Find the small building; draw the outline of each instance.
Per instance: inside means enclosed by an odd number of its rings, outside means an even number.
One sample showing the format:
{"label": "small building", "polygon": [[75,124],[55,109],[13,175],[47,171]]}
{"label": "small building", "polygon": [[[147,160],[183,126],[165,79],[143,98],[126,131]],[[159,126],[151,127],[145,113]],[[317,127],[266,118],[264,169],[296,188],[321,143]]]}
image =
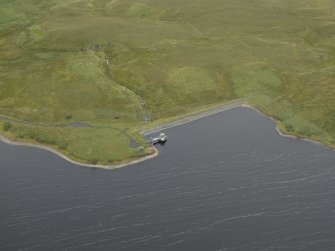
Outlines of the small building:
{"label": "small building", "polygon": [[159,141],[162,142],[163,142],[167,141],[167,137],[165,133],[160,133],[159,137]]}
{"label": "small building", "polygon": [[167,141],[167,137],[165,133],[160,133],[158,137],[153,137],[151,138],[151,142],[152,144],[163,143]]}

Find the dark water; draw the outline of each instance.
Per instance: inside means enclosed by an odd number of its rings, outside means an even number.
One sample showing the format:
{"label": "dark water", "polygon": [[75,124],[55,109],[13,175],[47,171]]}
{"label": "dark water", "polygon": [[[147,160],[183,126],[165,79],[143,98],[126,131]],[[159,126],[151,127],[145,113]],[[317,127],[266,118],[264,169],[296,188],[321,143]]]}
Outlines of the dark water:
{"label": "dark water", "polygon": [[189,124],[167,130],[169,141],[159,149],[161,153],[159,157],[130,167],[112,171],[90,169],[73,165],[46,151],[25,147],[13,147],[0,142],[0,250],[215,250],[300,250],[327,250],[335,249],[335,152],[310,143],[281,137],[276,133],[274,124],[251,109],[237,108]]}

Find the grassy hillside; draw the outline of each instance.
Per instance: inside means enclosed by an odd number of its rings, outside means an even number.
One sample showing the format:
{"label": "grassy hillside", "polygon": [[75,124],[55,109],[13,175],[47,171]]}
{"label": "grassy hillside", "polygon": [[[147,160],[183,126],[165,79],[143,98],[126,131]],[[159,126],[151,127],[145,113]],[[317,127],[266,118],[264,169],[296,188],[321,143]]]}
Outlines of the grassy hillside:
{"label": "grassy hillside", "polygon": [[[282,129],[299,136],[312,138],[335,146],[335,2],[331,0],[223,0],[49,0],[5,0],[0,2],[0,114],[37,124],[41,123],[59,126],[45,128],[37,126],[15,123],[5,133],[19,140],[23,138],[35,141],[44,134],[45,143],[62,149],[73,157],[78,149],[92,149],[91,155],[86,158],[84,153],[77,158],[83,161],[93,160],[103,164],[146,154],[130,147],[135,139],[138,146],[148,147],[136,132],[136,128],[143,126],[145,114],[144,103],[152,120],[163,119],[183,114],[210,105],[242,98],[278,120]],[[88,130],[80,128],[65,129],[60,126],[75,122],[89,123],[92,127]],[[68,137],[80,144],[70,146],[64,143]],[[114,132],[115,128],[123,132],[123,140]],[[96,142],[106,142],[90,148],[92,140]],[[109,146],[112,153],[100,155]],[[106,132],[109,138],[110,146],[106,141]],[[86,130],[91,136],[85,138]],[[48,135],[52,135],[53,140],[48,140]]]}

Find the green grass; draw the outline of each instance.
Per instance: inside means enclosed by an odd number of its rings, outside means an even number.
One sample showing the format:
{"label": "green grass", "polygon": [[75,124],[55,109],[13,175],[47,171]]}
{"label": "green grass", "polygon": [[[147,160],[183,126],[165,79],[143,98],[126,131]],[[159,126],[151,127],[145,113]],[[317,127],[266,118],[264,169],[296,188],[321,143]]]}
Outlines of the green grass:
{"label": "green grass", "polygon": [[25,14],[20,11],[18,11],[14,5],[9,1],[1,1],[0,6],[0,32],[6,31],[14,26],[17,26],[28,23],[28,18]]}
{"label": "green grass", "polygon": [[[98,53],[86,53],[79,52],[75,53],[66,53],[66,55],[60,55],[60,53],[36,53],[20,59],[15,65],[22,67],[19,75],[8,75],[3,78],[2,91],[0,94],[0,113],[30,121],[54,123],[59,123],[72,122],[65,119],[71,117],[72,121],[88,122],[93,124],[100,123],[111,123],[120,121],[125,122],[136,122],[142,117],[142,113],[139,101],[139,97],[131,91],[119,85],[108,78],[105,74],[103,66],[104,62],[104,56]],[[28,63],[31,60],[35,60],[33,64]]]}
{"label": "green grass", "polygon": [[71,159],[92,164],[110,165],[122,163],[124,161],[145,155],[145,153],[139,149],[129,149],[129,138],[121,132],[117,130],[109,129],[85,128],[56,128],[34,127],[15,125],[11,125],[9,129],[5,129],[6,122],[3,126],[3,130],[8,137],[15,141],[31,143],[35,143],[47,146],[54,146],[54,148],[70,157]]}
{"label": "green grass", "polygon": [[[330,0],[284,0],[280,1],[216,0],[174,0],[166,1],[144,0],[55,0],[48,1],[35,0],[10,0],[0,2],[0,114],[32,122],[62,125],[73,122],[82,122],[124,130],[143,145],[143,139],[136,133],[143,125],[144,112],[140,103],[145,101],[151,118],[155,121],[166,121],[170,118],[232,100],[242,98],[279,121],[282,130],[301,137],[309,137],[334,146],[335,136],[335,104],[334,100],[335,84],[335,2]],[[92,138],[103,141],[105,130],[91,129],[89,138],[80,139],[80,134],[85,134],[87,129],[64,129],[64,135],[69,135],[83,147],[89,149]],[[100,163],[106,163],[113,159],[117,161],[134,155],[132,148],[121,147],[123,139],[109,133],[125,152],[110,157],[93,150],[90,159],[95,159]],[[45,137],[46,143],[59,149],[63,141],[59,128],[47,128],[48,132]],[[12,137],[17,137],[20,131],[34,131],[34,135],[42,135],[45,128],[34,128],[16,124],[9,131]],[[75,151],[78,147],[66,149],[68,154],[84,161],[90,161]],[[24,139],[36,140],[27,133]],[[49,141],[48,137],[56,137]]]}

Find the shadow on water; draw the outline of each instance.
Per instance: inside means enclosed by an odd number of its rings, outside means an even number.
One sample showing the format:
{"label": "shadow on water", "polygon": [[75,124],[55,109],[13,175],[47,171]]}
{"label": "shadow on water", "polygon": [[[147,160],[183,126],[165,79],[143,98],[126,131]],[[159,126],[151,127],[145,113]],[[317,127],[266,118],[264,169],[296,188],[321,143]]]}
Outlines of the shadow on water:
{"label": "shadow on water", "polygon": [[124,168],[110,171],[76,166],[51,153],[38,149],[0,144],[0,250],[30,249],[35,250],[57,250],[61,249],[88,250],[208,250],[231,249],[247,250],[270,249],[290,250],[295,249],[335,249],[335,217],[333,211],[335,207],[335,152],[307,142],[285,138],[278,135],[272,122],[249,108],[236,108],[191,123],[165,130],[169,138],[166,144],[156,145],[161,154],[156,158]]}
{"label": "shadow on water", "polygon": [[163,142],[158,142],[159,145],[163,146],[168,142],[166,141],[161,141]]}

